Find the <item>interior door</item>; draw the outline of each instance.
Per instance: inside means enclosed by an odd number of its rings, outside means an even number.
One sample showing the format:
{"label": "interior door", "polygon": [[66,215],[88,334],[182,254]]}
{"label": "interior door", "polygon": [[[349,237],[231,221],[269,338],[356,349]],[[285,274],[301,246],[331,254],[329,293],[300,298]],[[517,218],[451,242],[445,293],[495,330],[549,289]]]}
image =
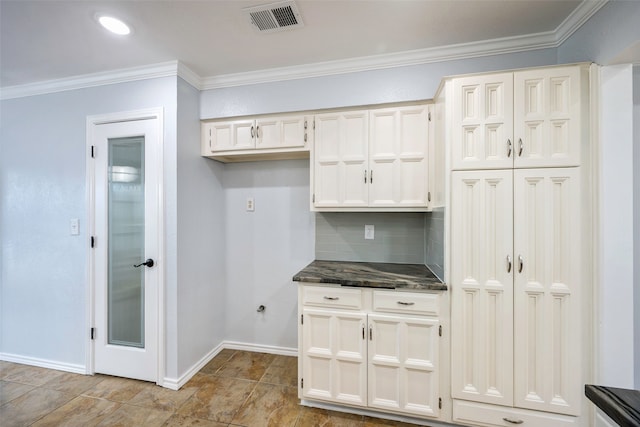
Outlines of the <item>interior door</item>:
{"label": "interior door", "polygon": [[158,378],[158,313],[159,277],[159,235],[161,231],[159,217],[159,168],[161,157],[159,118],[93,125],[94,189],[93,275],[94,297],[94,372],[157,382]]}

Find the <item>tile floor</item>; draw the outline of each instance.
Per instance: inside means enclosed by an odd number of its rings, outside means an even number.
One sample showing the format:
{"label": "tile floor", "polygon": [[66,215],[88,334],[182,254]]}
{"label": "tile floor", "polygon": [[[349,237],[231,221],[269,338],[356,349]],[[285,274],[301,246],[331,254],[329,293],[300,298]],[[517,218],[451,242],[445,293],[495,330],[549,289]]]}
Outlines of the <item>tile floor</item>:
{"label": "tile floor", "polygon": [[258,427],[262,426],[329,427],[369,427],[380,426],[409,427],[414,425],[299,406],[297,396],[297,358],[224,349],[178,391],[173,391],[145,382],[101,375],[88,376],[0,361],[0,425],[4,427],[25,426],[207,426],[213,427],[232,426]]}

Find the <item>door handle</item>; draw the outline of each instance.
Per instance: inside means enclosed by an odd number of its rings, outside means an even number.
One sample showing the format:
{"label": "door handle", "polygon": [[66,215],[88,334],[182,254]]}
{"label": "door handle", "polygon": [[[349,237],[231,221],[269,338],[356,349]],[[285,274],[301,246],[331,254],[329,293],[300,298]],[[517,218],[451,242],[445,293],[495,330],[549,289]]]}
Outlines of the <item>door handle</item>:
{"label": "door handle", "polygon": [[153,259],[149,258],[144,262],[133,266],[136,268],[140,267],[140,266],[144,265],[148,267],[153,267],[154,263]]}

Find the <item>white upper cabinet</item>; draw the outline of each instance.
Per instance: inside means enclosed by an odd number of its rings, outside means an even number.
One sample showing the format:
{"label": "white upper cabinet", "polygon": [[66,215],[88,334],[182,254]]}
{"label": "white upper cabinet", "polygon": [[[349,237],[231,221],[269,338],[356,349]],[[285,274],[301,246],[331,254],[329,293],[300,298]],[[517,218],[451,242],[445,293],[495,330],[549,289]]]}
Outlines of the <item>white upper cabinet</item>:
{"label": "white upper cabinet", "polygon": [[452,165],[452,170],[469,169],[488,169],[511,168],[513,164],[513,73],[503,73],[492,75],[463,77],[454,79],[453,84],[454,95],[451,101],[453,106]]}
{"label": "white upper cabinet", "polygon": [[313,136],[313,117],[299,114],[291,115],[265,116],[238,120],[203,121],[201,126],[202,130],[201,145],[202,155],[221,161],[242,161],[251,160],[298,158],[309,157],[309,149]]}
{"label": "white upper cabinet", "polygon": [[368,110],[353,111],[321,114],[315,116],[315,140],[313,162],[313,206],[318,207],[368,207],[367,171],[368,167]]}
{"label": "white upper cabinet", "polygon": [[580,166],[581,125],[580,120],[582,103],[581,98],[581,69],[575,66],[514,72],[514,166],[520,168],[557,166],[555,167]]}
{"label": "white upper cabinet", "polygon": [[331,113],[316,115],[315,142],[312,167],[313,171],[312,204],[315,210],[358,210],[389,209],[425,210],[429,207],[429,116],[432,105],[415,105]]}
{"label": "white upper cabinet", "polygon": [[581,122],[582,101],[581,97],[582,79],[581,66],[568,66],[486,75],[462,77],[453,79],[453,143],[451,149],[453,170],[579,166],[580,162]]}

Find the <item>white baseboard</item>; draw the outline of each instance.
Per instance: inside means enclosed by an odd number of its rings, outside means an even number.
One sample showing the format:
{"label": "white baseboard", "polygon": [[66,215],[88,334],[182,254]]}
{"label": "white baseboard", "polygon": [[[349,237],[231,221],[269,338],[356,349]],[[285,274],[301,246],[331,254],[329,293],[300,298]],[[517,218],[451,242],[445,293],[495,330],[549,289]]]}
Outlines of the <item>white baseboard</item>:
{"label": "white baseboard", "polygon": [[171,378],[165,377],[160,385],[171,390],[178,390],[184,385],[220,352],[224,349],[240,350],[244,351],[257,352],[289,356],[297,356],[297,349],[293,348],[246,343],[231,341],[224,341],[213,349],[178,378]]}
{"label": "white baseboard", "polygon": [[298,354],[297,348],[282,347],[276,346],[264,345],[248,343],[237,342],[231,341],[224,341],[222,344],[223,347],[227,349],[240,350],[253,352],[257,352],[280,355],[287,356],[297,356]]}
{"label": "white baseboard", "polygon": [[73,364],[50,360],[5,353],[0,353],[0,360],[4,361],[33,366],[63,371],[80,374],[88,374],[87,370],[85,365]]}

